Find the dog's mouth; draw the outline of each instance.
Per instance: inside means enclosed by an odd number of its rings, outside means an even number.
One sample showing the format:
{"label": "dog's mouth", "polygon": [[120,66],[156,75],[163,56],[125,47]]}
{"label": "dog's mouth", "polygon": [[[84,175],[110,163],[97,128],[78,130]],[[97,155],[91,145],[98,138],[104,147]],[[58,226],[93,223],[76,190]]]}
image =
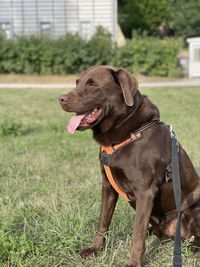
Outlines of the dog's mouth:
{"label": "dog's mouth", "polygon": [[97,107],[92,110],[92,111],[82,114],[78,114],[74,116],[72,116],[68,124],[67,129],[69,133],[74,134],[77,129],[83,129],[92,128],[98,121],[103,113],[103,109],[101,108],[97,108]]}

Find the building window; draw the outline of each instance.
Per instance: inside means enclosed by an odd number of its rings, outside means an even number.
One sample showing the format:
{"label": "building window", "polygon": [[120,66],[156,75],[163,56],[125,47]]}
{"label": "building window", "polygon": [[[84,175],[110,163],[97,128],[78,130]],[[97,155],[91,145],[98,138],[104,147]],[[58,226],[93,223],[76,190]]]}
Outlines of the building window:
{"label": "building window", "polygon": [[43,35],[50,37],[51,35],[51,23],[49,22],[40,22],[40,34]]}
{"label": "building window", "polygon": [[194,51],[194,59],[196,62],[200,62],[200,48],[195,48]]}
{"label": "building window", "polygon": [[90,38],[92,34],[91,23],[90,21],[81,21],[80,24],[81,28],[80,26],[81,33],[80,31],[81,36],[85,39],[89,39]]}
{"label": "building window", "polygon": [[11,37],[11,26],[10,22],[0,22],[0,31],[1,29],[4,33],[7,39],[10,39]]}

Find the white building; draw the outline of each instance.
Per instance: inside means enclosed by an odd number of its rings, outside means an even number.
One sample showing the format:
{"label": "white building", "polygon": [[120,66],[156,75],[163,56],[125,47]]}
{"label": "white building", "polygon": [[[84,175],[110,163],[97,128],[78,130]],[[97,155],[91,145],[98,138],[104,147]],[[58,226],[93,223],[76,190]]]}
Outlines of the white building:
{"label": "white building", "polygon": [[194,37],[196,38],[191,38],[187,39],[187,41],[189,44],[189,77],[200,77],[200,37]]}
{"label": "white building", "polygon": [[7,37],[10,38],[22,35],[41,34],[45,34],[51,37],[57,37],[69,33],[73,34],[78,33],[85,38],[89,38],[94,32],[97,26],[102,26],[110,32],[114,41],[116,41],[117,31],[117,0],[0,0],[0,28],[5,32]]}

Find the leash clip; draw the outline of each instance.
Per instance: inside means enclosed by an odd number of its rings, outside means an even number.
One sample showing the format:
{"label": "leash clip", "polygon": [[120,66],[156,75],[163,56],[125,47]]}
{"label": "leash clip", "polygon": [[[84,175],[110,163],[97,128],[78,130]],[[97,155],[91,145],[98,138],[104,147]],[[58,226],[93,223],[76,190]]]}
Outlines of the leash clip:
{"label": "leash clip", "polygon": [[173,130],[172,125],[170,125],[170,134],[171,138],[175,137],[175,134]]}
{"label": "leash clip", "polygon": [[175,132],[173,130],[172,125],[169,125],[170,129],[170,134],[172,141],[174,139],[176,143],[177,147],[177,151],[179,152],[179,146],[176,136]]}

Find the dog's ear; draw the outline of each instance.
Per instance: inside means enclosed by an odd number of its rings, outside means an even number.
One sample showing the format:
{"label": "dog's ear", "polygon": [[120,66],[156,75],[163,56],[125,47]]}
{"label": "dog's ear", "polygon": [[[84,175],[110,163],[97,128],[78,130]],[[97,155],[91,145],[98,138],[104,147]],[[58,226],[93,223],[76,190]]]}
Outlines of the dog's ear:
{"label": "dog's ear", "polygon": [[133,98],[138,88],[138,84],[137,80],[133,77],[132,77],[130,73],[125,70],[120,68],[110,67],[110,69],[112,73],[112,75],[116,83],[121,87],[123,94],[125,102],[128,106],[133,106],[134,102]]}

